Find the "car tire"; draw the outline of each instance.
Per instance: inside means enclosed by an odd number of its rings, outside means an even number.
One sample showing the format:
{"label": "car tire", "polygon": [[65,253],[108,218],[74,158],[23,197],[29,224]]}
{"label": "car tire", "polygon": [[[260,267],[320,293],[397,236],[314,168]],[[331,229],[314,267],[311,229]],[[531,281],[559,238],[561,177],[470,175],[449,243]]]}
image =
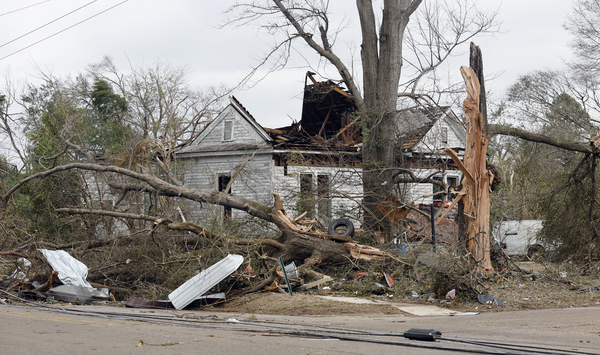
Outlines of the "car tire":
{"label": "car tire", "polygon": [[[329,235],[338,236],[348,236],[353,237],[355,232],[355,229],[353,223],[347,218],[339,218],[334,220],[329,224],[328,229],[328,233]],[[342,234],[340,234],[336,233],[336,229],[341,226],[345,226],[346,228],[346,232]]]}

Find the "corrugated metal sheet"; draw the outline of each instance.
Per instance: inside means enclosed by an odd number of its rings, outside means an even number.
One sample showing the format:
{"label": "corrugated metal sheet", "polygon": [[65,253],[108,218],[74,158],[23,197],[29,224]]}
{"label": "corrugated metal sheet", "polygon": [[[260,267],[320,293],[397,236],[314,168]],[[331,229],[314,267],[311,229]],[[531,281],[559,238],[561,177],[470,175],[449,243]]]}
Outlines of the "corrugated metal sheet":
{"label": "corrugated metal sheet", "polygon": [[175,290],[168,296],[170,301],[176,309],[180,310],[184,308],[196,299],[232,273],[241,265],[244,259],[241,255],[230,254],[226,257],[187,281]]}

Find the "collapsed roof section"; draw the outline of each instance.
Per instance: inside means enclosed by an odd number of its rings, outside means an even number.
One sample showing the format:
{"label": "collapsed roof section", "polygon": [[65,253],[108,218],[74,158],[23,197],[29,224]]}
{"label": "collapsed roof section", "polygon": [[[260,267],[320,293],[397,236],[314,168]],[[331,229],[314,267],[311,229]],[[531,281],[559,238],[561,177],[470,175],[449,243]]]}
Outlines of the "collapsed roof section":
{"label": "collapsed roof section", "polygon": [[[448,124],[452,127],[456,126],[460,127],[464,126],[458,120],[458,119],[449,106],[419,106],[397,111],[395,120],[397,133],[396,138],[400,144],[403,152],[413,151],[419,142],[421,142],[427,134],[439,120],[446,118]],[[457,128],[463,130],[465,128]]]}
{"label": "collapsed roof section", "polygon": [[273,145],[274,149],[328,150],[335,151],[356,151],[358,144],[362,142],[361,128],[359,118],[356,114],[357,109],[352,96],[339,85],[330,80],[323,82],[317,82],[314,78],[314,73],[308,71],[306,76],[301,120],[289,126],[273,129],[264,128],[274,140]]}

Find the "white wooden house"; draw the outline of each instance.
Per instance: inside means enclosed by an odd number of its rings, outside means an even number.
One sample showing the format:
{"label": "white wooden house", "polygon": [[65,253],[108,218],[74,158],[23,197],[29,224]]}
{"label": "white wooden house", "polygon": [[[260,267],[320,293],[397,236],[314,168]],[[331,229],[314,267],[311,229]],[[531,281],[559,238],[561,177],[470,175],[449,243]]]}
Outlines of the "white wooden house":
{"label": "white wooden house", "polygon": [[[293,216],[305,211],[325,225],[333,218],[348,217],[360,225],[361,213],[359,206],[362,196],[362,177],[360,151],[362,140],[359,121],[353,114],[356,110],[351,95],[332,82],[316,82],[310,72],[306,77],[313,82],[305,86],[302,116],[298,122],[290,126],[275,129],[263,128],[233,96],[231,102],[204,130],[193,142],[176,153],[177,160],[184,166],[184,185],[203,189],[224,191],[233,178],[229,192],[272,206],[273,192],[280,193],[286,204],[286,210]],[[449,160],[440,150],[446,146],[458,151],[464,150],[465,129],[449,108],[416,108],[398,112],[398,139],[402,146],[404,163],[408,164],[417,176],[426,176],[436,172],[436,177],[451,183],[458,183],[461,174],[449,166]],[[205,218],[225,216],[242,217],[246,213],[239,211],[231,211],[219,206],[190,202],[187,208],[188,221],[200,223]],[[402,188],[403,201],[430,205],[434,191],[431,184],[409,184]]]}
{"label": "white wooden house", "polygon": [[[454,166],[451,160],[442,150],[447,147],[453,149],[462,158],[464,151],[466,132],[465,126],[449,107],[420,106],[399,111],[396,118],[398,134],[397,138],[402,147],[402,165],[408,167],[417,178],[431,177],[444,182],[452,189],[458,187],[463,174]],[[435,184],[407,184],[402,187],[402,193],[405,201],[411,201],[415,204],[429,205],[434,201],[441,200],[441,194],[433,195],[440,190]]]}

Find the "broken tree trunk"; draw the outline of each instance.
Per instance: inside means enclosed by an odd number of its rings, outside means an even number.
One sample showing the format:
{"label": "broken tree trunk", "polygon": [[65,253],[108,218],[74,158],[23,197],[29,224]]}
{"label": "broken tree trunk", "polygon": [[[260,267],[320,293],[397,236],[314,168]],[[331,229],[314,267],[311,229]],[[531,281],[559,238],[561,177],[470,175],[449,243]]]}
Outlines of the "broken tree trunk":
{"label": "broken tree trunk", "polygon": [[491,195],[491,183],[494,176],[486,167],[486,157],[488,140],[483,131],[483,124],[479,108],[480,86],[476,75],[471,68],[462,66],[460,70],[465,81],[468,98],[463,102],[467,132],[465,150],[463,162],[461,162],[455,152],[448,148],[443,149],[453,160],[464,175],[462,193],[456,198],[462,198],[464,205],[464,213],[467,219],[467,250],[474,258],[478,265],[478,271],[484,274],[490,273],[493,269],[490,256],[490,233],[489,222]]}

